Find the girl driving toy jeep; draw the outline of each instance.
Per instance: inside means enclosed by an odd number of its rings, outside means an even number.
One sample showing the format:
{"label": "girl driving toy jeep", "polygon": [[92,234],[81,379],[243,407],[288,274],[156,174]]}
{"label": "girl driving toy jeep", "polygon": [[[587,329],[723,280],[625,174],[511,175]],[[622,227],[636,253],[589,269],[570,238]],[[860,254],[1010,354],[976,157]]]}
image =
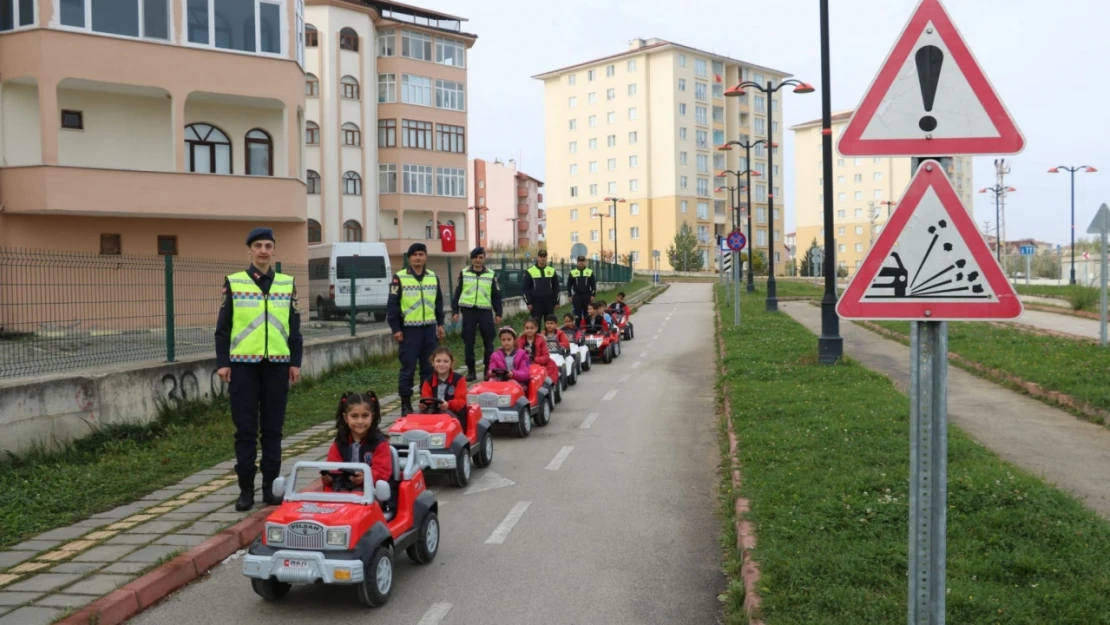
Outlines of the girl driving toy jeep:
{"label": "girl driving toy jeep", "polygon": [[[347,462],[364,463],[370,466],[374,484],[379,480],[389,481],[393,474],[393,465],[387,437],[380,431],[381,411],[377,397],[371,390],[364,393],[346,391],[340,399],[336,414],[337,426],[337,435],[327,454],[327,462]],[[348,472],[322,472],[322,483],[334,492],[349,491],[361,491],[364,487],[362,474],[352,474]]]}

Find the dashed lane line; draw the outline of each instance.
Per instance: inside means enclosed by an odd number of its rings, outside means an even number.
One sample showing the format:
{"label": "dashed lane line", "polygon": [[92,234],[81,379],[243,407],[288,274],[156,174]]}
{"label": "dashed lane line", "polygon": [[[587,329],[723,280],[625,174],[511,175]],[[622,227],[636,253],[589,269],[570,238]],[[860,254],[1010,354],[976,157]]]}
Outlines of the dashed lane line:
{"label": "dashed lane line", "polygon": [[487,544],[503,544],[515,526],[519,521],[531,504],[531,501],[520,501],[510,511],[502,522],[485,542]]}
{"label": "dashed lane line", "polygon": [[450,603],[434,603],[423,616],[417,625],[439,625],[454,606]]}
{"label": "dashed lane line", "polygon": [[609,401],[613,399],[616,395],[618,393],[618,389],[612,389],[603,396],[602,401]]}
{"label": "dashed lane line", "polygon": [[557,471],[573,450],[574,446],[564,446],[549,463],[545,468],[547,471]]}

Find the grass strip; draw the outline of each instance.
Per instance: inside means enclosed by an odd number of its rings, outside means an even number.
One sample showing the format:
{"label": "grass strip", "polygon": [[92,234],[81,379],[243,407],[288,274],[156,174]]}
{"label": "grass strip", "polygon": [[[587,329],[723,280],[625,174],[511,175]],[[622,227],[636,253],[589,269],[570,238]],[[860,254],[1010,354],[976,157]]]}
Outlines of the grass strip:
{"label": "grass strip", "polygon": [[[772,625],[886,625],[905,621],[907,591],[909,402],[888,379],[850,361],[832,367],[816,365],[816,336],[784,314],[765,313],[761,300],[745,299],[741,327],[723,326],[734,427],[739,438],[743,496],[749,498],[758,540],[754,555],[761,569],[762,616]],[[1070,496],[998,458],[955,427],[950,427],[947,583],[947,622],[1010,625],[1110,625],[1110,525]],[[734,584],[722,599],[727,607],[742,603],[742,585]],[[733,610],[731,623],[743,623]]]}
{"label": "grass strip", "polygon": [[1100,292],[1098,288],[1080,285],[1031,285],[1017,284],[1016,289],[1018,294],[1062,299],[1067,301],[1073,310],[1095,312],[1099,311],[1100,301]]}
{"label": "grass strip", "polygon": [[[81,520],[91,515],[140,498],[194,473],[233,458],[234,429],[226,396],[166,410],[150,423],[109,426],[54,451],[36,450],[0,463],[0,550],[33,535]],[[345,391],[373,389],[383,396],[394,392],[400,365],[395,354],[339,367],[318,378],[305,378],[290,390],[284,430],[286,437],[333,418],[338,397]],[[649,285],[641,279],[598,294],[609,302],[620,289],[629,295]],[[463,344],[459,334],[449,336],[447,342],[460,362],[463,358]],[[520,326],[525,317],[524,313],[502,321]],[[569,306],[560,309],[560,313],[570,311]]]}

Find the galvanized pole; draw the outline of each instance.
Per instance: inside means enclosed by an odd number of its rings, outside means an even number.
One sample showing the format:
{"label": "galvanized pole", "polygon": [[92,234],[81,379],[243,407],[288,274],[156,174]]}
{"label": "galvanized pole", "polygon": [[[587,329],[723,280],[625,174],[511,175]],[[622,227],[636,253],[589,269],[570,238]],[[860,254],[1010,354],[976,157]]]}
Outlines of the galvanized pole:
{"label": "galvanized pole", "polygon": [[725,305],[729,307],[731,300],[731,291],[732,283],[731,285],[732,275],[730,271],[728,279],[726,279],[724,264],[725,253],[720,249],[720,244],[718,244],[719,266],[722,285],[726,286],[726,296]]}
{"label": "galvanized pole", "polygon": [[1108,233],[1105,228],[1101,232],[1101,275],[1100,279],[1101,285],[1100,312],[1100,343],[1102,347],[1107,347],[1107,325],[1108,321],[1107,317],[1108,263]]}
{"label": "galvanized pole", "polygon": [[733,290],[734,316],[734,326],[739,326],[740,322],[740,293],[741,275],[739,253],[735,251],[729,251],[733,258],[733,274],[736,280],[736,285]]}
{"label": "galvanized pole", "polygon": [[1030,279],[1029,275],[1031,270],[1031,255],[1026,255],[1025,259],[1026,261],[1025,282],[1026,286],[1030,284]]}

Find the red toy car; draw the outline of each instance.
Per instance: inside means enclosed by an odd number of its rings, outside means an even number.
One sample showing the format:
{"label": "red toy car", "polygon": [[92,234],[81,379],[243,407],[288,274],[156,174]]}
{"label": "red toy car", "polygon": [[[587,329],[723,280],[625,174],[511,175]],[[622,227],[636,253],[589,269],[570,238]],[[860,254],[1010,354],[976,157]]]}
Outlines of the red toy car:
{"label": "red toy car", "polygon": [[[422,469],[429,458],[427,452],[419,447],[427,442],[427,432],[411,430],[403,435],[408,444],[408,459],[403,468],[395,446],[388,446],[393,456],[394,473],[390,482],[378,480],[373,489],[344,492],[346,488],[318,490],[309,490],[320,473],[341,471],[347,475],[363,474],[363,485],[372,479],[371,467],[363,463],[297,462],[288,477],[279,477],[273,484],[274,493],[285,496],[282,505],[268,517],[262,535],[255,540],[244,557],[243,572],[251,581],[253,590],[266,601],[284,599],[293,584],[332,584],[356,586],[361,603],[373,607],[384,605],[391,594],[396,553],[403,549],[415,563],[426,564],[435,559],[439,544],[438,504],[433,494],[426,489]],[[333,486],[339,484],[348,480],[333,480]],[[298,492],[298,483],[307,489]]]}
{"label": "red toy car", "polygon": [[530,382],[526,393],[519,383],[511,379],[509,372],[503,369],[491,370],[489,379],[470,386],[468,394],[468,405],[479,407],[482,415],[494,425],[505,424],[514,424],[518,437],[523,438],[530,435],[532,422],[541,427],[548,425],[554,406],[552,392],[553,382],[547,375],[545,367],[533,364],[529,366]]}
{"label": "red toy car", "polygon": [[620,331],[613,324],[607,333],[601,325],[590,325],[584,329],[586,346],[590,349],[591,357],[600,359],[607,364],[620,355]]}
{"label": "red toy car", "polygon": [[634,330],[633,325],[630,320],[630,314],[618,312],[611,308],[606,310],[613,320],[616,327],[619,330],[622,340],[631,340],[634,336]]}
{"label": "red toy car", "polygon": [[429,471],[446,474],[454,486],[463,487],[469,483],[471,475],[471,462],[479,467],[487,467],[493,460],[493,442],[490,421],[483,417],[481,409],[475,405],[467,405],[467,430],[463,431],[461,424],[453,415],[442,413],[439,409],[439,400],[433,397],[422,397],[420,401],[421,411],[398,419],[389,427],[388,434],[391,444],[397,447],[403,460],[408,452],[404,433],[413,430],[428,432],[427,446],[421,448],[429,453]]}

